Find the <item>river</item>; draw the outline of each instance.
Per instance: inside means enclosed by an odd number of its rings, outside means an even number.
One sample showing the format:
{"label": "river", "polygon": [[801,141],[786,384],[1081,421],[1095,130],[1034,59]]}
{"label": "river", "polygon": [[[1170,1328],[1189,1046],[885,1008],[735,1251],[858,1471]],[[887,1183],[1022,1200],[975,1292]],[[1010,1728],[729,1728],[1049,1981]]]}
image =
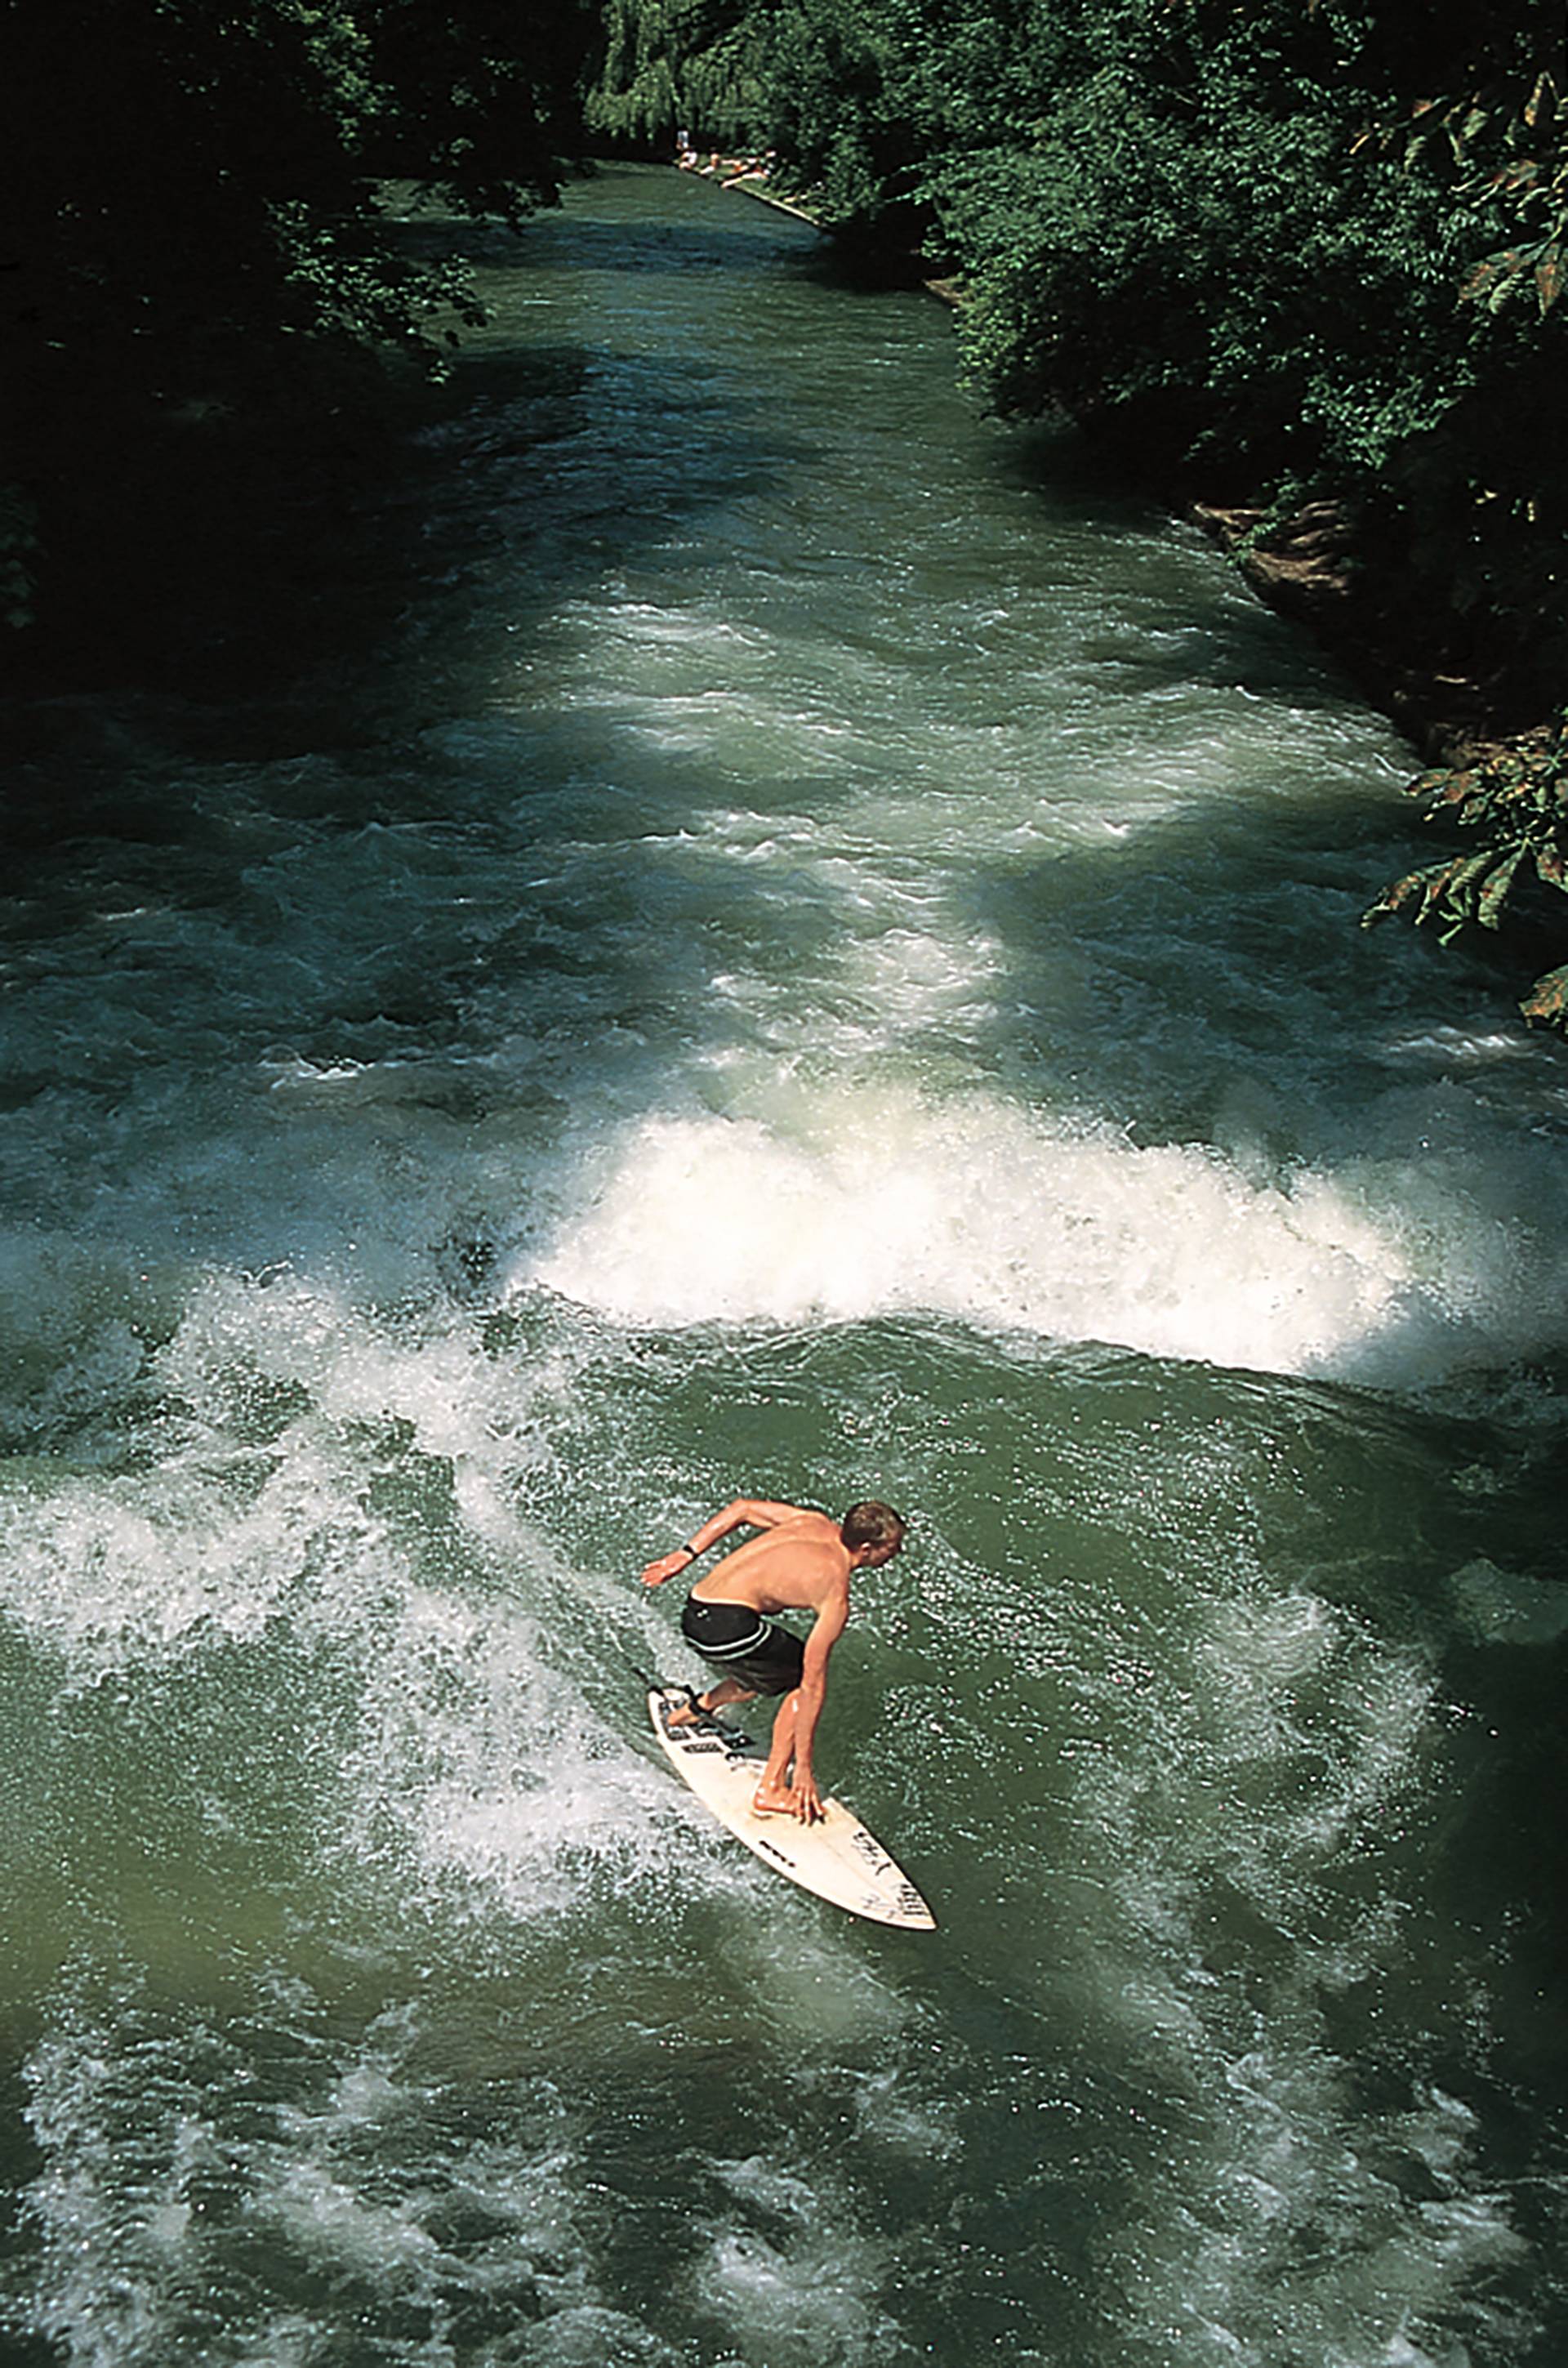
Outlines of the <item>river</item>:
{"label": "river", "polygon": [[[460,229],[496,310],[383,482],[345,505],[278,632],[289,663],[208,659],[27,712],[28,810],[68,800],[6,882],[0,1691],[4,1718],[0,2305],[16,2368],[966,2368],[982,2358],[1063,2368],[1545,2368],[1565,2347],[1562,1380],[1568,1338],[1568,1065],[1466,956],[1356,921],[1409,854],[1408,752],[1195,534],[1100,476],[1073,433],[991,423],[955,385],[950,319],[924,296],[845,288],[800,222],[672,172],[616,168],[511,238]],[[704,1820],[645,1738],[636,1665],[686,1676],[675,1587],[646,1597],[636,1572],[735,1493],[905,1509],[910,1548],[866,1583],[835,1663],[820,1770],[895,1848],[938,1912],[932,1936],[861,1927],[778,1882]]]}

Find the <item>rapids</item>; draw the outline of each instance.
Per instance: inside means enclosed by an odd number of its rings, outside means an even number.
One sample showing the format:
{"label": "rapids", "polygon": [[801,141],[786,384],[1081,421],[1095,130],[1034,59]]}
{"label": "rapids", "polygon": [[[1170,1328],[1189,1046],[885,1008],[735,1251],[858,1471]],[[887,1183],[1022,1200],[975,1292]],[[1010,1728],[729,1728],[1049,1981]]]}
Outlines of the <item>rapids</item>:
{"label": "rapids", "polygon": [[[994,2359],[1061,2368],[1543,2368],[1563,2356],[1562,1725],[1568,1067],[1463,956],[1355,924],[1408,848],[1407,752],[1193,534],[1101,477],[1073,434],[987,422],[955,385],[949,322],[926,298],[843,287],[801,223],[670,172],[609,170],[513,238],[446,222],[409,230],[473,252],[495,317],[269,643],[193,640],[155,682],[28,708],[17,810],[70,814],[16,857],[5,886],[0,1696],[4,1708],[0,2324],[17,2368],[883,2368]],[[899,1852],[942,1918],[922,1940],[855,1926],[776,1883],[701,1818],[643,1738],[637,1666],[691,1672],[641,1565],[740,1491],[835,1506],[874,1493],[912,1515],[910,1550],[869,1584],[835,1663],[822,1770]]]}

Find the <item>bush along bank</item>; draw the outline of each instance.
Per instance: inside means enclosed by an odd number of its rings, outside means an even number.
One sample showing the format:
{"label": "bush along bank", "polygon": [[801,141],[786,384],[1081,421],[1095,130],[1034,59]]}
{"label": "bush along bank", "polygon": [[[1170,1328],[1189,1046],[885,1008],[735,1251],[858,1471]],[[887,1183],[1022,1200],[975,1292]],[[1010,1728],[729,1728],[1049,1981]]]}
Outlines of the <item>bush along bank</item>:
{"label": "bush along bank", "polygon": [[[1561,18],[1525,0],[1478,11],[1462,0],[615,0],[641,79],[669,114],[648,131],[774,152],[771,188],[803,200],[829,235],[859,258],[924,256],[923,276],[959,283],[965,371],[996,412],[1023,417],[1062,408],[1224,542],[1259,592],[1330,643],[1435,767],[1415,787],[1467,865],[1483,851],[1475,835],[1524,810],[1490,768],[1530,784],[1531,835],[1502,893],[1390,894],[1374,907],[1494,944],[1506,962],[1568,958],[1567,830],[1558,723],[1568,691],[1568,442],[1560,432],[1568,343],[1568,108]],[[1525,998],[1531,1022],[1562,1029],[1562,999],[1540,989]]]}

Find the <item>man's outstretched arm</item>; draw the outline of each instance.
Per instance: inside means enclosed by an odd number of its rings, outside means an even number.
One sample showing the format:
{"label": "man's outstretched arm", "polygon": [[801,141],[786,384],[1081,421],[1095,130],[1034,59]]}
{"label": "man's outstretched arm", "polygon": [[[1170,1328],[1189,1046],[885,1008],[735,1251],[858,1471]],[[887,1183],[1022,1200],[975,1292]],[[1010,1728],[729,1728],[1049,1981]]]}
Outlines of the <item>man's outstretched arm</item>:
{"label": "man's outstretched arm", "polygon": [[720,1540],[740,1527],[769,1528],[815,1511],[812,1508],[764,1500],[741,1498],[702,1522],[685,1544],[647,1565],[642,1575],[643,1585],[656,1587],[690,1565]]}

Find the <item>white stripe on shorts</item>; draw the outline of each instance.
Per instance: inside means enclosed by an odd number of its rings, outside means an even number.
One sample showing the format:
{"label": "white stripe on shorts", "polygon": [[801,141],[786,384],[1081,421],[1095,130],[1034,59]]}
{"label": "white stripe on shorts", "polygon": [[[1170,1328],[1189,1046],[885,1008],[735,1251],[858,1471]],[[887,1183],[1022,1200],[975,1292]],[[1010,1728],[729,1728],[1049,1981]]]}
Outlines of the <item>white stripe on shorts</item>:
{"label": "white stripe on shorts", "polygon": [[[722,1645],[704,1643],[696,1647],[703,1657],[713,1659],[742,1657],[753,1652],[768,1639],[770,1630],[765,1622],[760,1621],[753,1634]],[[688,1634],[686,1641],[689,1644],[695,1641]]]}

